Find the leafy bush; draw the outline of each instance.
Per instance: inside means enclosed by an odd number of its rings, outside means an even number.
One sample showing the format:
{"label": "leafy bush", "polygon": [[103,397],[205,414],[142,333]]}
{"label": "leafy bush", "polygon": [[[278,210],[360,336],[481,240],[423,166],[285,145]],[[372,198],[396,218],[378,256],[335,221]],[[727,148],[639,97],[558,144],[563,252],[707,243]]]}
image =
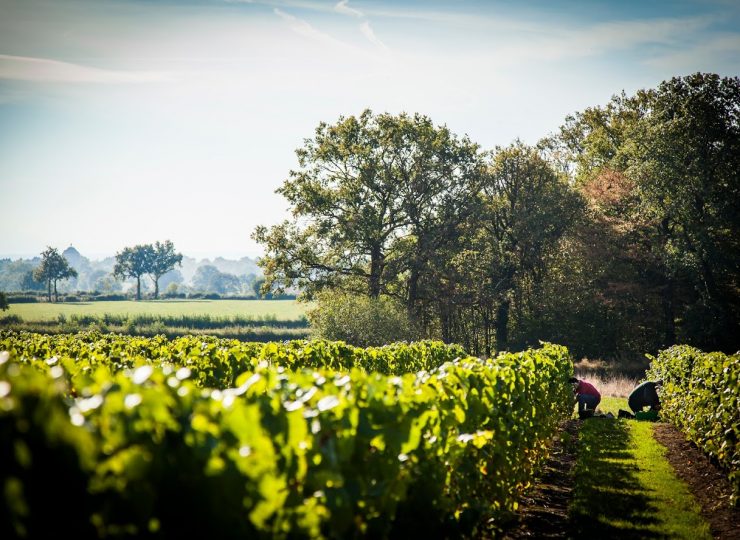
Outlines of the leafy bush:
{"label": "leafy bush", "polygon": [[22,317],[18,315],[13,314],[11,315],[6,315],[0,318],[0,326],[8,326],[15,325],[24,323]]}
{"label": "leafy bush", "polygon": [[712,458],[716,459],[727,471],[734,491],[733,502],[736,506],[740,500],[740,354],[729,355],[719,352],[705,353],[690,346],[674,346],[659,353],[658,357],[651,357],[651,366],[646,375],[650,380],[664,380],[661,398],[661,415],[671,421]]}
{"label": "leafy bush", "polygon": [[339,340],[361,347],[376,346],[399,341],[411,341],[419,337],[411,322],[403,305],[387,296],[374,299],[365,296],[351,295],[343,293],[326,292],[318,296],[316,307],[308,311],[307,316],[312,329],[313,336],[320,339]]}

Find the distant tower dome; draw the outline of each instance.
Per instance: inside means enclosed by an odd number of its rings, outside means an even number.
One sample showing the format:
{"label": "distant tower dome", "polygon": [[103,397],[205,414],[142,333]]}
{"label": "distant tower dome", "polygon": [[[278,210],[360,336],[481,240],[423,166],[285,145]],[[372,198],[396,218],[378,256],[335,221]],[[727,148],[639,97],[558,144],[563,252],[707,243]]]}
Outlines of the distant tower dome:
{"label": "distant tower dome", "polygon": [[71,245],[66,249],[65,249],[62,255],[68,262],[71,266],[79,271],[84,263],[86,259]]}
{"label": "distant tower dome", "polygon": [[70,257],[78,258],[82,256],[81,255],[76,248],[75,249],[71,243],[70,246],[63,251],[62,255],[69,258]]}

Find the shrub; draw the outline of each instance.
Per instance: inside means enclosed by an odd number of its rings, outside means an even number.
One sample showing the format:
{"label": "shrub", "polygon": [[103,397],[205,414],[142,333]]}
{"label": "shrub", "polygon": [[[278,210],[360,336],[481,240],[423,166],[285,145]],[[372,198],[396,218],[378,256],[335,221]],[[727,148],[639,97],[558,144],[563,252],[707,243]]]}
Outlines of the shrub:
{"label": "shrub", "polygon": [[90,300],[95,301],[124,301],[130,298],[123,294],[97,294],[90,297]]}
{"label": "shrub", "polygon": [[216,300],[221,299],[221,295],[217,293],[193,293],[188,295],[188,299],[199,299]]}
{"label": "shrub", "polygon": [[35,303],[39,301],[38,297],[34,295],[9,295],[7,297],[8,303],[12,304],[15,303]]}
{"label": "shrub", "polygon": [[418,337],[418,332],[411,322],[403,305],[391,298],[383,297],[376,299],[342,293],[329,292],[319,295],[316,307],[307,313],[314,337],[330,340],[340,340],[359,347],[376,346],[399,341],[411,341]]}
{"label": "shrub", "polygon": [[0,326],[7,326],[17,324],[23,324],[23,319],[19,316],[14,314],[12,315],[7,315],[3,317],[0,317]]}

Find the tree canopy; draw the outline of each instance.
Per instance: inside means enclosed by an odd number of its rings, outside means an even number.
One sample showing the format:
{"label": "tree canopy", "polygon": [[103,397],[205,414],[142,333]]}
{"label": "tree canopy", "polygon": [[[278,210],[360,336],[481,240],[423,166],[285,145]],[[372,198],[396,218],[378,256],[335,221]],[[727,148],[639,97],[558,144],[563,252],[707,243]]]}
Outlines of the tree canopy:
{"label": "tree canopy", "polygon": [[[429,118],[419,115],[375,115],[367,109],[358,117],[341,118],[335,126],[321,123],[316,130],[314,138],[306,140],[303,147],[297,150],[299,169],[293,170],[278,192],[287,198],[292,207],[293,219],[271,228],[259,227],[252,236],[265,246],[266,254],[262,261],[266,279],[265,287],[280,292],[289,286],[297,286],[309,297],[327,287],[366,294],[373,298],[393,290],[397,274],[416,268],[424,256],[421,249],[427,249],[422,232],[431,237],[435,219],[462,213],[455,205],[466,199],[464,189],[471,184],[482,168],[478,147],[465,138],[457,138],[445,127],[435,127]],[[415,266],[412,257],[419,259]]]}
{"label": "tree canopy", "polygon": [[732,352],[740,348],[740,137],[740,79],[699,73],[662,82],[657,88],[614,96],[606,105],[590,107],[567,117],[559,132],[530,147],[519,142],[486,153],[466,137],[459,137],[422,115],[364,113],[321,124],[297,151],[298,165],[278,191],[290,204],[293,218],[273,227],[259,227],[252,236],[264,246],[265,291],[296,287],[309,299],[326,290],[376,298],[393,297],[406,306],[409,319],[421,334],[459,342],[473,352],[488,353],[494,349],[519,348],[545,340],[564,342],[579,354],[606,356],[649,353],[677,341]]}
{"label": "tree canopy", "polygon": [[41,263],[34,271],[33,276],[36,281],[42,282],[46,282],[47,286],[48,299],[51,303],[52,286],[54,294],[54,300],[58,302],[57,281],[77,276],[77,271],[69,265],[68,261],[60,254],[56,248],[48,247],[41,254]]}
{"label": "tree canopy", "polygon": [[120,252],[116,253],[115,257],[116,261],[113,273],[114,276],[121,279],[131,278],[135,278],[137,283],[137,291],[136,296],[137,300],[141,300],[141,277],[150,272],[152,261],[154,257],[154,250],[152,244],[146,244],[125,248]]}
{"label": "tree canopy", "polygon": [[740,292],[738,278],[740,263],[740,242],[737,237],[740,220],[740,83],[738,78],[722,78],[717,75],[699,73],[686,77],[677,77],[664,82],[655,89],[638,92],[634,97],[618,96],[603,108],[594,107],[567,119],[558,138],[574,163],[574,176],[593,203],[594,218],[621,247],[605,264],[604,274],[610,283],[624,282],[626,276],[646,304],[635,319],[636,324],[657,326],[655,336],[646,347],[671,345],[677,341],[688,341],[701,347],[731,350],[735,344],[740,314]]}
{"label": "tree canopy", "polygon": [[158,241],[154,244],[144,244],[125,248],[115,256],[116,262],[113,273],[117,277],[123,279],[131,277],[137,280],[137,300],[141,300],[141,277],[149,274],[155,286],[154,298],[158,298],[159,288],[159,280],[163,275],[172,270],[182,262],[182,254],[176,253],[173,243],[168,240],[163,243]]}
{"label": "tree canopy", "polygon": [[179,253],[175,252],[174,244],[170,240],[166,240],[164,243],[156,242],[151,250],[151,257],[147,271],[151,278],[155,286],[154,297],[158,299],[159,289],[159,279],[165,274],[174,269],[176,265],[181,265],[183,256]]}

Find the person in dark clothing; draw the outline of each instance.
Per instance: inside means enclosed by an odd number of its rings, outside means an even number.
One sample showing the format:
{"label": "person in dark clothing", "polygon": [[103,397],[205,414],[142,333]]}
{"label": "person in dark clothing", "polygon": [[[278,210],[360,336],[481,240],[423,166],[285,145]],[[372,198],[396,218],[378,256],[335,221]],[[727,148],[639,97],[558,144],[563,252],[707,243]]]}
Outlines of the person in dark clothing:
{"label": "person in dark clothing", "polygon": [[644,407],[649,406],[651,411],[656,411],[660,410],[660,402],[656,387],[662,386],[662,381],[657,381],[646,381],[637,386],[631,393],[628,398],[628,404],[631,410],[635,413],[642,411]]}

